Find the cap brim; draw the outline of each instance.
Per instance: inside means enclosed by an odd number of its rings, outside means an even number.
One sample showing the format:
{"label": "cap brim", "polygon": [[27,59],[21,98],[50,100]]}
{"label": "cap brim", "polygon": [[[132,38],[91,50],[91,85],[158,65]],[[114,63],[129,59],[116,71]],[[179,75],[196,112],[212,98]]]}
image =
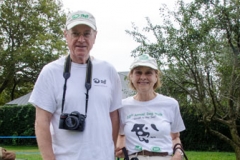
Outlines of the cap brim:
{"label": "cap brim", "polygon": [[90,27],[95,30],[96,30],[96,27],[90,23],[85,21],[75,21],[71,23],[66,26],[67,30],[68,30],[78,25],[86,25]]}
{"label": "cap brim", "polygon": [[153,69],[157,70],[159,69],[155,66],[150,64],[143,63],[139,63],[130,67],[131,70],[137,67],[143,66],[144,67],[149,67]]}

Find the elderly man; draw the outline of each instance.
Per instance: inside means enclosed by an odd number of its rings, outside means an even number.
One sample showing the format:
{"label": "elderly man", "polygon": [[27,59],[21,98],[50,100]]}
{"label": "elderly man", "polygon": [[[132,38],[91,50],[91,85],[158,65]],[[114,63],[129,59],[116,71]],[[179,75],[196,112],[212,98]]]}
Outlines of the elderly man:
{"label": "elderly man", "polygon": [[33,104],[36,108],[35,130],[38,144],[43,160],[114,160],[114,150],[118,133],[119,123],[118,110],[121,106],[121,83],[118,74],[113,66],[107,62],[95,58],[89,55],[95,41],[97,34],[97,30],[95,18],[91,13],[84,11],[77,11],[69,14],[67,18],[66,27],[64,33],[69,50],[69,55],[60,58],[44,66],[36,82],[31,96],[29,102]]}

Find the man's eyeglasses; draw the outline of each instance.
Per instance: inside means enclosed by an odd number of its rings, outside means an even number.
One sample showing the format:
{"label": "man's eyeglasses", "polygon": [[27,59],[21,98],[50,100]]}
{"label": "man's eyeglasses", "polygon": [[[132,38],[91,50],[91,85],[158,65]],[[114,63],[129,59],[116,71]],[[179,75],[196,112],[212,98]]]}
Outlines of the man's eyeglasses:
{"label": "man's eyeglasses", "polygon": [[75,39],[79,39],[82,35],[85,40],[86,39],[89,39],[91,37],[92,33],[91,31],[84,32],[83,34],[79,33],[81,32],[70,31],[71,37]]}

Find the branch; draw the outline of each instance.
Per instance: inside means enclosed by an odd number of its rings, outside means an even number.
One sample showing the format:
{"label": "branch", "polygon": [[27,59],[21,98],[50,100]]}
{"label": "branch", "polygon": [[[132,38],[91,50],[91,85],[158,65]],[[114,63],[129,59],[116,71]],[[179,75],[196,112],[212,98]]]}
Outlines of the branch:
{"label": "branch", "polygon": [[222,140],[231,145],[232,146],[236,146],[232,148],[238,147],[237,146],[237,144],[235,143],[230,139],[226,136],[217,131],[212,129],[208,127],[209,128],[207,128],[210,133],[218,137]]}

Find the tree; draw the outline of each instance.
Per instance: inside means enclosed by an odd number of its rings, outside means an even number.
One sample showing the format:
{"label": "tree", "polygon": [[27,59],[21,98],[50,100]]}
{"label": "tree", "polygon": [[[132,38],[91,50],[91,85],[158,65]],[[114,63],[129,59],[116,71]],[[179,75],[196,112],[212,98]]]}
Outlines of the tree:
{"label": "tree", "polygon": [[[164,84],[163,90],[169,94],[177,98],[182,106],[186,106],[201,118],[207,131],[229,144],[234,150],[236,154],[236,159],[240,159],[240,138],[239,133],[240,107],[240,18],[239,0],[199,0],[186,4],[180,0],[175,11],[171,11],[164,6],[160,10],[160,14],[163,19],[162,25],[153,25],[148,17],[147,19],[148,25],[143,29],[144,33],[138,31],[138,27],[133,23],[133,31],[125,31],[132,36],[139,45],[136,49],[132,51],[132,55],[147,53],[156,58],[163,73],[164,80]],[[228,129],[228,133],[223,133],[218,130],[219,125],[224,126]],[[154,34],[156,41],[148,40],[146,34]]]}
{"label": "tree", "polygon": [[5,1],[0,1],[0,94],[1,100],[0,104],[12,100],[17,96],[24,94],[30,91],[42,67],[49,62],[66,53],[66,45],[63,39],[63,31],[65,19],[66,16],[62,9],[62,3],[58,0],[9,0]]}

